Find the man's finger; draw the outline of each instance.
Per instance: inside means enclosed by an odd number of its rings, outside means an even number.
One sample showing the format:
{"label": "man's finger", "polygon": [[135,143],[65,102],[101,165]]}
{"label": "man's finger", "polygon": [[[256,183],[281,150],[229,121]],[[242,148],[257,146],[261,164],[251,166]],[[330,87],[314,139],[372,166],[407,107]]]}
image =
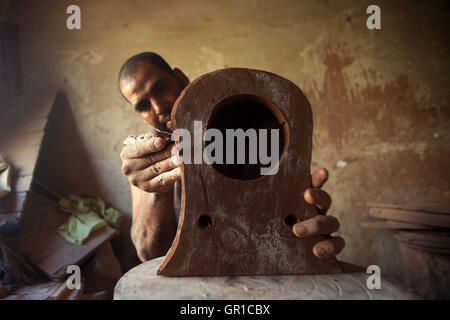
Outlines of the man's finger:
{"label": "man's finger", "polygon": [[181,169],[182,168],[178,167],[170,171],[166,172],[165,172],[148,181],[145,187],[145,190],[156,190],[162,186],[170,185],[174,183],[178,180],[181,179]]}
{"label": "man's finger", "polygon": [[325,168],[321,168],[319,169],[318,169],[313,173],[311,177],[312,187],[315,188],[321,188],[328,178],[328,173],[326,169]]}
{"label": "man's finger", "polygon": [[122,172],[128,176],[134,172],[142,170],[148,168],[156,163],[170,158],[172,154],[171,150],[175,145],[171,144],[161,151],[139,158],[133,159],[124,159],[122,163]]}
{"label": "man's finger", "polygon": [[318,242],[313,248],[313,252],[316,257],[321,258],[330,258],[335,256],[340,253],[345,246],[345,240],[341,237],[334,237],[329,239]]}
{"label": "man's finger", "polygon": [[172,145],[166,146],[163,150],[141,158],[137,159],[130,160],[130,162],[134,162],[132,166],[134,170],[141,170],[149,167],[157,163],[158,162],[166,160],[171,158],[172,155],[172,151],[171,151],[174,146],[174,144],[170,144]]}
{"label": "man's finger", "polygon": [[331,198],[328,193],[322,190],[317,188],[312,188],[314,189],[307,189],[304,194],[304,198],[307,203],[315,205],[320,209],[321,213],[321,214],[325,214],[331,205]]}
{"label": "man's finger", "polygon": [[328,234],[335,232],[339,229],[339,223],[338,219],[332,216],[326,216],[318,215],[314,217],[297,223],[293,227],[293,232],[296,236],[301,238],[314,236]]}
{"label": "man's finger", "polygon": [[122,160],[125,159],[133,159],[142,157],[149,154],[157,152],[163,149],[166,145],[166,139],[159,137],[153,137],[148,140],[142,141],[137,141],[134,143],[129,144],[122,149],[121,156]]}
{"label": "man's finger", "polygon": [[174,156],[169,158],[162,161],[160,161],[143,170],[140,176],[142,180],[147,181],[152,179],[163,173],[170,171],[176,168],[181,165],[181,158],[178,156]]}

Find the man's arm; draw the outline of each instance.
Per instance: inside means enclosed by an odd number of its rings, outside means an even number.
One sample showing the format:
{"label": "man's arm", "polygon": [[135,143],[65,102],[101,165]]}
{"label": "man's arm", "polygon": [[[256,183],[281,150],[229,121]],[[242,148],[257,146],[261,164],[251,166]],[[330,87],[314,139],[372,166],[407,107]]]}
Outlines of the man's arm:
{"label": "man's arm", "polygon": [[173,191],[168,193],[160,194],[146,192],[132,185],[131,186],[133,219],[132,217],[131,238],[137,252],[139,259],[143,262],[165,255],[170,247],[175,236],[176,228],[176,223],[174,214],[173,199]]}
{"label": "man's arm", "polygon": [[123,148],[121,154],[122,170],[130,182],[132,198],[132,208],[133,214],[131,232],[131,238],[139,258],[143,262],[166,254],[174,238],[176,227],[173,197],[174,183],[182,177],[180,168],[181,160],[178,156],[172,156],[173,144],[167,145],[166,141],[159,137],[153,137],[146,141],[138,141]]}

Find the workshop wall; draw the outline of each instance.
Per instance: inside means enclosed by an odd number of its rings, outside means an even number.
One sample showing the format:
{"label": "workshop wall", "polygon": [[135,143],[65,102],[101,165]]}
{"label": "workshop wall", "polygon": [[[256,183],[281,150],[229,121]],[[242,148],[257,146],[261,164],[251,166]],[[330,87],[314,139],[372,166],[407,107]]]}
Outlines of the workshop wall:
{"label": "workshop wall", "polygon": [[[24,92],[55,85],[64,95],[66,112],[60,112],[60,129],[71,130],[72,139],[58,141],[63,147],[59,152],[62,166],[47,168],[48,183],[62,193],[98,194],[129,216],[122,237],[121,259],[125,270],[135,263],[129,232],[131,213],[131,201],[127,179],[122,175],[119,155],[124,137],[130,134],[145,132],[146,127],[120,95],[117,86],[117,74],[121,65],[129,56],[142,51],[157,51],[173,66],[181,68],[192,80],[205,73],[224,67],[245,67],[265,70],[284,76],[299,85],[310,100],[314,112],[313,168],[326,167],[331,175],[325,188],[334,200],[329,214],[339,217],[341,224],[340,233],[348,243],[340,259],[362,265],[379,264],[384,274],[402,277],[400,252],[391,232],[364,228],[359,225],[368,218],[367,201],[395,202],[450,200],[450,167],[449,48],[449,5],[444,1],[377,1],[382,13],[382,30],[366,29],[366,8],[374,1],[288,1],[247,1],[231,0],[209,1],[141,0],[13,1],[1,0],[2,16],[20,24]],[[82,19],[81,30],[69,31],[66,27],[66,7],[71,4],[80,5]],[[68,143],[74,148],[69,157],[62,154]],[[87,174],[74,174],[73,165]]]}

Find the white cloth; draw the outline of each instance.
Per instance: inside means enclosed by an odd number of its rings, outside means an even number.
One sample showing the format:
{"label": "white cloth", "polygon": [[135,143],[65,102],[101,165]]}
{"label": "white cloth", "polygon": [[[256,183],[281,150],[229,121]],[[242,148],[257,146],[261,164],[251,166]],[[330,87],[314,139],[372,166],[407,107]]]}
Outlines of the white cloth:
{"label": "white cloth", "polygon": [[0,197],[1,197],[7,194],[11,191],[11,183],[10,176],[11,168],[2,155],[0,153]]}

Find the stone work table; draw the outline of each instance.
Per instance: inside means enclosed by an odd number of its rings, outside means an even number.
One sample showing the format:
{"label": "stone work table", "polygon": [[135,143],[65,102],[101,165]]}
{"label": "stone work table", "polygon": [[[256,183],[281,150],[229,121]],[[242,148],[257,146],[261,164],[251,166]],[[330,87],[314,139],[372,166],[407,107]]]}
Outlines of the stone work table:
{"label": "stone work table", "polygon": [[175,277],[157,276],[156,272],[164,257],[156,259],[140,264],[125,274],[118,282],[115,288],[114,300],[175,300],[184,299],[188,300],[219,299],[236,300],[234,299],[293,300],[316,299],[328,299],[332,300],[341,299],[375,300],[386,299],[392,300],[405,299],[422,299],[397,282],[381,275],[381,290],[367,290],[366,281],[369,275],[363,271],[353,271],[348,273],[328,275],[324,274],[310,275],[275,276],[250,276],[228,277]]}

